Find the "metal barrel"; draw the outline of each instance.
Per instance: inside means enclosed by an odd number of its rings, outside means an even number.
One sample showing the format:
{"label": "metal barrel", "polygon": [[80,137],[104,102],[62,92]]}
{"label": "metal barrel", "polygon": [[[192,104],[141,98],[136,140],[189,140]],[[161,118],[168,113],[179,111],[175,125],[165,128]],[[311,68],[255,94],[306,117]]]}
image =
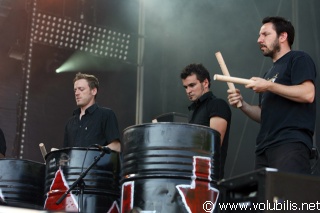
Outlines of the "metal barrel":
{"label": "metal barrel", "polygon": [[220,159],[220,134],[216,131],[210,128],[204,126],[184,123],[162,123],[145,124],[128,127],[123,133],[123,151],[122,176],[121,180],[122,188],[122,193],[121,204],[123,213],[132,211],[136,209],[153,212],[204,212],[202,205],[205,199],[216,201],[219,192],[216,188],[216,183],[219,179]]}
{"label": "metal barrel", "polygon": [[[88,149],[78,147],[80,148],[66,148],[50,152],[46,155],[45,186],[45,192],[46,198],[44,208],[47,210],[54,210],[76,212],[109,212],[112,208],[119,209],[120,207],[120,164],[119,153],[113,151],[109,154],[104,155],[93,165],[95,159],[99,157],[101,153],[99,149],[93,148]],[[78,180],[81,175],[83,181],[81,181],[76,186],[61,202],[57,204],[62,195],[66,193],[74,183]]]}
{"label": "metal barrel", "polygon": [[44,186],[45,164],[36,162],[30,160],[16,159],[7,159],[0,159],[0,199],[2,204],[10,206],[26,208],[35,209],[43,209],[44,197],[43,195],[44,191]]}

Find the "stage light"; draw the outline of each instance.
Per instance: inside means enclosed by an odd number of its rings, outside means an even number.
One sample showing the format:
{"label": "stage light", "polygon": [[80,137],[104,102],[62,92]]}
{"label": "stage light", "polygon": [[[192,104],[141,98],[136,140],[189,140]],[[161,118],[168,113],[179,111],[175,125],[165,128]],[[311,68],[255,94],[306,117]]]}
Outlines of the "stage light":
{"label": "stage light", "polygon": [[75,21],[65,18],[57,18],[57,17],[39,12],[35,19],[36,26],[35,28],[40,30],[34,30],[33,39],[34,42],[62,48],[75,49],[73,50],[79,49],[86,52],[102,57],[106,56],[126,61],[128,59],[129,47],[132,42],[130,35],[105,28],[101,26],[95,26]]}

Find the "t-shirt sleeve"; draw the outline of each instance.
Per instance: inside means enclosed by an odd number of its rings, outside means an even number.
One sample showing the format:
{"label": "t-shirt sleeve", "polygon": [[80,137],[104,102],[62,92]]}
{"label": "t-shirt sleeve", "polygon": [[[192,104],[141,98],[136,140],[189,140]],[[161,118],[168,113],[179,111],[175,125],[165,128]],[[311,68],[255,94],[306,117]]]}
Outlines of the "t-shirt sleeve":
{"label": "t-shirt sleeve", "polygon": [[313,61],[310,56],[304,53],[304,54],[298,56],[293,59],[292,63],[291,80],[294,85],[300,84],[307,80],[311,80],[315,85],[316,74],[316,70],[315,65]]}
{"label": "t-shirt sleeve", "polygon": [[213,117],[217,116],[222,118],[226,120],[228,122],[230,122],[231,118],[231,110],[228,104],[225,100],[221,99],[215,99],[209,103],[207,107],[209,108],[209,114],[210,118]]}

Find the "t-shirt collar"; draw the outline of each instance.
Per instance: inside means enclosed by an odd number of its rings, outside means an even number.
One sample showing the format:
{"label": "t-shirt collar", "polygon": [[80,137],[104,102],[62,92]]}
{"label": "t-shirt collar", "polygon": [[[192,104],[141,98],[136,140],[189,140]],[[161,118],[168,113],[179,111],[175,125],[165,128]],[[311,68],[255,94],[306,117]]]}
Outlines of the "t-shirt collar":
{"label": "t-shirt collar", "polygon": [[199,106],[201,102],[205,101],[207,99],[211,96],[213,95],[211,91],[209,91],[207,92],[200,97],[200,98],[195,101],[188,107],[189,111],[192,110],[193,110],[198,106]]}

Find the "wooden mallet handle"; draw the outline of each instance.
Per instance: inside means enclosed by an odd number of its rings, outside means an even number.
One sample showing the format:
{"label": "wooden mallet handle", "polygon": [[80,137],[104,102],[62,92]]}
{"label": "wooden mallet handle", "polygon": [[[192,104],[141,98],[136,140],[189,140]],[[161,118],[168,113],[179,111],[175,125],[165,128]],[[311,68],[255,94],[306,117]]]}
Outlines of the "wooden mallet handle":
{"label": "wooden mallet handle", "polygon": [[252,80],[242,78],[227,76],[223,75],[215,74],[213,78],[215,80],[221,81],[234,83],[246,85],[253,82]]}
{"label": "wooden mallet handle", "polygon": [[[223,58],[221,53],[220,52],[216,52],[215,54],[218,62],[221,68],[223,75],[228,76],[230,76],[229,72]],[[235,91],[235,87],[233,83],[229,82],[227,82],[227,84],[229,88],[230,89],[234,91]],[[242,105],[243,104],[239,101],[237,104],[237,106],[239,109]]]}

